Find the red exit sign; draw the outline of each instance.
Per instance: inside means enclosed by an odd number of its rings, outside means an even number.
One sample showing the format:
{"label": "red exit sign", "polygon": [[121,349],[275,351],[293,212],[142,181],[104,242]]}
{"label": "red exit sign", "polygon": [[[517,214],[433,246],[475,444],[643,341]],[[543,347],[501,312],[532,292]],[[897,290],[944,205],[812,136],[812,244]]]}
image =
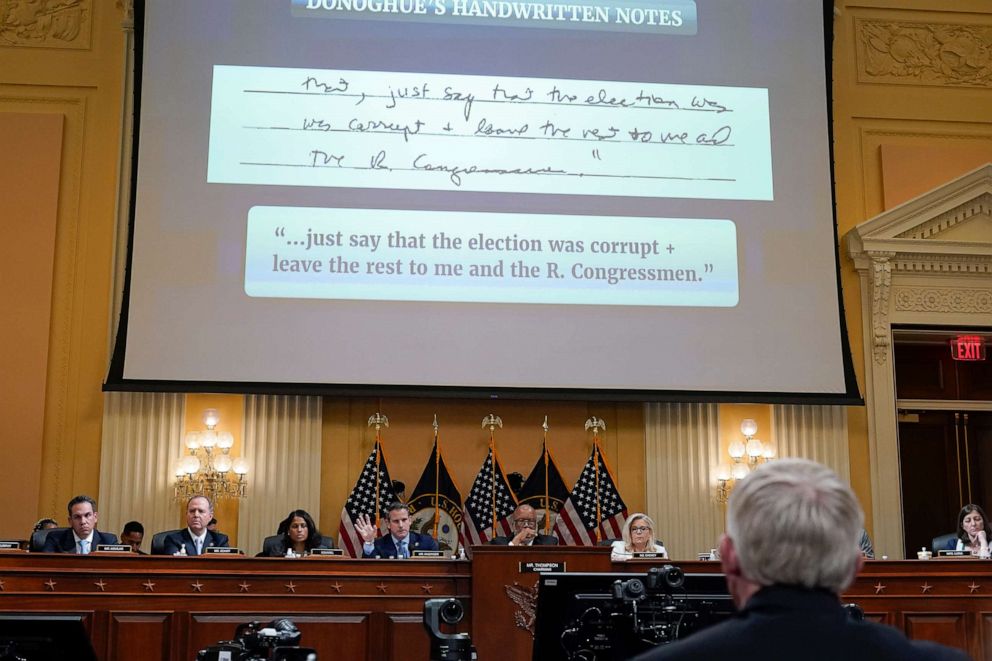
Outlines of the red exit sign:
{"label": "red exit sign", "polygon": [[986,348],[984,338],[980,336],[970,336],[960,336],[950,341],[952,359],[960,361],[981,361],[986,359]]}

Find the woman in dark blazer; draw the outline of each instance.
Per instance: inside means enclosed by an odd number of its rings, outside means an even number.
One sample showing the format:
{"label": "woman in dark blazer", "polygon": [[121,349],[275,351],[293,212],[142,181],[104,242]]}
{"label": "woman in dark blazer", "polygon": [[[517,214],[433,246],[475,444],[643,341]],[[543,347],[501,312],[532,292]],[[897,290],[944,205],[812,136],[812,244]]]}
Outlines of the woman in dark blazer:
{"label": "woman in dark blazer", "polygon": [[307,554],[315,548],[334,548],[333,541],[322,536],[310,514],[304,510],[300,509],[291,512],[279,525],[277,535],[266,539],[262,555],[269,557],[284,557],[290,548],[294,554],[301,556]]}
{"label": "woman in dark blazer", "polygon": [[990,543],[992,543],[992,531],[989,520],[984,511],[979,505],[969,504],[963,507],[959,513],[956,538],[951,540],[947,547],[950,550],[967,551],[974,555],[984,558],[990,557]]}

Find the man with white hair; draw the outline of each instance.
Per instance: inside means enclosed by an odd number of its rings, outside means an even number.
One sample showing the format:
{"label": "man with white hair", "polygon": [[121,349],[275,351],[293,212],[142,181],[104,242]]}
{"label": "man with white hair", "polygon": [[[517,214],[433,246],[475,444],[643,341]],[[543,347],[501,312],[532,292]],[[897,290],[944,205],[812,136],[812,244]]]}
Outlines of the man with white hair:
{"label": "man with white hair", "polygon": [[762,465],[734,487],[728,505],[727,531],[720,540],[720,555],[729,590],[739,611],[733,618],[669,645],[660,646],[638,657],[639,661],[730,659],[736,661],[778,659],[865,661],[968,660],[964,652],[930,642],[911,641],[893,627],[851,619],[838,597],[853,581],[865,562],[859,546],[864,516],[853,491],[825,466],[804,459],[783,459]]}

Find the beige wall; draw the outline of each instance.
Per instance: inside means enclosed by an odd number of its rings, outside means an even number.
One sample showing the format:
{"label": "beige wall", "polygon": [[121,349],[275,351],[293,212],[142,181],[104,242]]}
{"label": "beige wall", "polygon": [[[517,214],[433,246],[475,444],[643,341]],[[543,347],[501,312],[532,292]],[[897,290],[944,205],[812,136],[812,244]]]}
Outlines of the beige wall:
{"label": "beige wall", "polygon": [[[102,397],[100,387],[107,368],[120,146],[122,62],[127,1],[82,0],[58,22],[31,15],[35,5],[25,4],[25,15],[0,16],[0,112],[61,119],[62,133],[58,165],[54,239],[31,253],[37,265],[53,252],[46,367],[32,367],[33,387],[17,392],[26,427],[23,433],[5,424],[0,437],[4,449],[16,447],[23,463],[5,462],[0,471],[0,483],[25,484],[5,501],[9,509],[24,511],[23,522],[58,511],[73,493],[97,491]],[[992,8],[986,0],[839,0],[834,53],[834,128],[839,235],[895,203],[985,159],[992,141],[992,84],[986,51],[974,47],[992,31]],[[370,436],[364,420],[379,408],[395,421],[386,436],[395,476],[413,486],[431,445],[430,420],[439,412],[446,454],[464,491],[484,455],[485,437],[478,424],[490,410],[502,416],[507,426],[497,440],[507,469],[527,472],[535,459],[545,412],[553,423],[551,441],[567,479],[573,479],[588,453],[588,440],[580,425],[593,412],[612,423],[606,438],[607,453],[632,509],[644,504],[642,419],[638,406],[542,402],[490,402],[355,399],[325,402],[322,508],[324,528],[333,529],[344,498],[369,450]],[[871,501],[866,418],[862,407],[848,411],[852,482],[868,511]],[[848,330],[859,380],[864,378],[858,279],[850,259],[841,254],[841,271]],[[729,441],[743,417],[770,420],[768,406],[721,406],[721,434]],[[9,281],[17,272],[6,260],[0,266],[0,281]],[[212,398],[204,396],[187,410],[195,417]],[[5,399],[18,389],[18,384],[2,380]],[[909,55],[918,68],[911,73],[906,64]],[[955,37],[937,39],[941,29]],[[10,222],[9,207],[4,207],[4,223]],[[36,301],[35,313],[46,307]]]}
{"label": "beige wall", "polygon": [[[58,194],[62,141],[62,116],[58,114],[0,113],[0,199],[4,200],[0,224],[0,264],[5,265],[0,282],[0,298],[4,303],[6,323],[0,324],[0,416],[4,423],[4,452],[12,469],[0,483],[0,502],[35,504],[40,494],[38,479],[41,470],[44,409],[48,360],[48,343],[51,327],[52,276],[54,261]],[[33,507],[11,507],[0,522],[0,537],[20,538],[34,524],[36,511]],[[60,508],[44,514],[64,521]]]}
{"label": "beige wall", "polygon": [[[0,433],[5,460],[0,468],[0,483],[17,482],[22,474],[38,485],[5,502],[7,510],[29,513],[25,520],[63,511],[70,496],[82,492],[97,496],[102,397],[100,389],[107,365],[108,321],[114,238],[122,65],[122,10],[113,2],[83,0],[74,6],[58,8],[55,15],[45,15],[43,3],[22,3],[13,11],[0,13],[0,114],[17,113],[59,120],[63,128],[58,155],[57,193],[45,201],[55,206],[54,242],[40,247],[35,258],[41,261],[54,249],[54,265],[48,272],[50,321],[46,339],[47,361],[43,377],[44,394],[21,392],[26,399],[22,415],[31,415],[43,431],[40,439],[18,438],[6,421]],[[13,264],[0,264],[0,282],[17,278]],[[9,452],[15,446],[23,453],[25,464]],[[12,388],[4,382],[3,399],[11,396]],[[4,199],[4,224],[12,222]],[[41,464],[31,461],[40,454]]]}

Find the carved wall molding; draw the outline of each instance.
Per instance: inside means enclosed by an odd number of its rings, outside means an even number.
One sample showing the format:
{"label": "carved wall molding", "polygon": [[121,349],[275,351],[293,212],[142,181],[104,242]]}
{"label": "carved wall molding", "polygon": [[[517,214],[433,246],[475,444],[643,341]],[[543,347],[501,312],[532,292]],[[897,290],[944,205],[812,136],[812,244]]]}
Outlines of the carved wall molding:
{"label": "carved wall molding", "polygon": [[[924,146],[939,144],[955,146],[959,145],[967,149],[987,149],[992,146],[992,124],[985,122],[951,122],[933,118],[925,120],[889,118],[881,119],[858,119],[858,141],[861,157],[861,184],[864,195],[862,199],[864,216],[871,217],[885,209],[883,182],[881,178],[880,150],[884,145]],[[921,222],[927,215],[927,208],[920,208]],[[933,200],[932,205],[938,214],[939,201]]]}
{"label": "carved wall molding", "polygon": [[118,9],[122,10],[123,14],[123,18],[122,27],[126,30],[133,30],[134,24],[134,0],[117,0],[116,5]]}
{"label": "carved wall molding", "polygon": [[992,288],[980,289],[924,287],[902,287],[896,286],[893,293],[895,310],[900,311],[915,312],[962,313],[992,314]]}
{"label": "carved wall molding", "polygon": [[871,263],[872,337],[873,354],[876,362],[880,365],[884,364],[888,356],[891,341],[890,337],[888,317],[892,265],[891,260],[896,254],[891,252],[870,252]]}
{"label": "carved wall molding", "polygon": [[93,0],[53,0],[29,2],[24,0],[0,0],[0,45],[22,47],[73,49],[90,49],[91,43]]}
{"label": "carved wall molding", "polygon": [[929,22],[929,23],[855,18],[855,42],[857,46],[857,64],[859,80],[863,82],[904,85],[929,85],[982,88],[992,84],[992,26]]}
{"label": "carved wall molding", "polygon": [[[986,142],[992,139],[992,133],[988,132],[989,126],[985,123],[977,123],[973,122],[963,123],[936,119],[926,120],[887,118],[883,120],[865,120],[859,132],[863,142],[865,138],[894,138],[917,139],[924,145],[937,141],[973,141]],[[972,128],[974,132],[963,132],[963,128]],[[929,130],[923,129],[924,126],[933,128]],[[896,126],[906,126],[902,130]],[[942,129],[946,126],[948,130]]]}
{"label": "carved wall molding", "polygon": [[939,215],[924,223],[908,231],[896,235],[899,238],[925,239],[978,215],[992,215],[992,194],[987,193],[976,198],[967,206],[958,208]]}
{"label": "carved wall molding", "polygon": [[922,254],[900,254],[899,258],[891,261],[893,270],[898,272],[913,273],[977,274],[992,274],[992,257],[976,255],[944,255]]}

